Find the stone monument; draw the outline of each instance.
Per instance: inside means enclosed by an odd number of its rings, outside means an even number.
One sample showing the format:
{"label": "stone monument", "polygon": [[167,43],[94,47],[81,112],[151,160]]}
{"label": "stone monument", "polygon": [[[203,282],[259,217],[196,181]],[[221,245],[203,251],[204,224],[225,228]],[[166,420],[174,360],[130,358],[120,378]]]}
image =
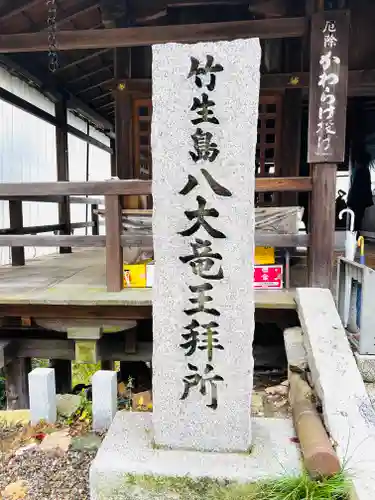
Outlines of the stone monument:
{"label": "stone monument", "polygon": [[154,338],[153,371],[154,430],[156,444],[169,447],[221,451],[246,451],[251,444],[251,424],[249,411],[253,381],[253,357],[254,303],[253,280],[255,153],[257,134],[259,87],[260,45],[257,39],[201,44],[192,45],[170,44],[153,46],[153,110],[152,133],[155,275],[153,295],[153,330]]}
{"label": "stone monument", "polygon": [[147,478],[205,478],[247,482],[263,477],[292,472],[299,468],[297,448],[289,442],[294,429],[289,421],[268,419],[251,421],[250,415],[253,375],[254,292],[253,287],[255,154],[257,131],[261,50],[257,38],[230,42],[158,45],[153,47],[153,111],[152,132],[155,275],[153,293],[153,414],[118,412],[90,470],[91,499],[191,499],[189,495],[152,491],[152,483]]}

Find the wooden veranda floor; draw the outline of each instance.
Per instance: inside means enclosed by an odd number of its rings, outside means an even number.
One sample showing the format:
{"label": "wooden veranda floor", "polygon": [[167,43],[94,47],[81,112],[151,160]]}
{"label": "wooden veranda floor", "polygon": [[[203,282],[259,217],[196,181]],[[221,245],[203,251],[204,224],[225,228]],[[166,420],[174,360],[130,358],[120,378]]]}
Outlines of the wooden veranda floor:
{"label": "wooden veranda floor", "polygon": [[[59,255],[55,254],[28,261],[24,267],[0,266],[0,314],[4,312],[11,316],[19,315],[20,311],[15,311],[15,307],[19,306],[22,310],[26,307],[61,306],[98,308],[98,306],[120,306],[139,311],[135,314],[144,317],[146,309],[151,313],[152,299],[152,289],[125,289],[120,292],[110,293],[106,292],[105,275],[105,250],[100,248],[93,249],[74,250],[72,254]],[[296,264],[291,267],[290,290],[268,292],[264,291],[256,291],[256,308],[291,309],[295,308],[294,297],[294,288],[307,286],[307,259],[303,257]],[[375,269],[375,244],[366,244],[366,264]],[[335,262],[340,254],[336,252],[334,258]]]}
{"label": "wooden veranda floor", "polygon": [[[75,250],[72,254],[44,256],[27,262],[25,266],[19,267],[4,266],[0,267],[0,315],[6,312],[8,316],[20,315],[19,309],[23,314],[32,307],[39,309],[54,306],[75,308],[80,307],[89,307],[92,312],[95,307],[94,317],[98,315],[99,306],[108,307],[121,306],[140,313],[130,313],[128,316],[140,314],[141,309],[147,308],[151,313],[152,297],[152,289],[127,289],[114,293],[107,293],[105,282],[105,249]],[[294,292],[285,290],[278,292],[256,291],[256,306],[260,308],[295,309]]]}

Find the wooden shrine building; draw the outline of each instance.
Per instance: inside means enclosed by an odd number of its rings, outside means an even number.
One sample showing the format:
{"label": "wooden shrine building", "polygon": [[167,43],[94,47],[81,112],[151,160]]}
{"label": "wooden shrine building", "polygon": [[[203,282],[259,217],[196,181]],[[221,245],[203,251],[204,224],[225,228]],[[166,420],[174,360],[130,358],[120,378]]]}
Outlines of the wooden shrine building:
{"label": "wooden shrine building", "polygon": [[[12,246],[13,267],[24,265],[24,246],[57,246],[71,264],[69,269],[77,269],[80,253],[70,255],[72,247],[106,247],[106,287],[114,295],[101,292],[90,303],[82,304],[77,297],[86,293],[77,281],[77,296],[70,301],[58,294],[41,300],[0,295],[0,317],[52,319],[50,318],[136,320],[151,317],[151,302],[137,303],[129,290],[122,291],[122,246],[152,246],[152,239],[140,236],[125,236],[121,230],[121,209],[141,209],[141,195],[149,195],[147,207],[151,208],[152,159],[150,141],[152,106],[152,74],[151,45],[161,43],[231,40],[237,38],[260,37],[262,53],[256,168],[257,202],[259,206],[304,206],[308,217],[308,234],[256,234],[256,244],[285,248],[308,247],[308,286],[331,287],[335,248],[343,249],[343,239],[335,230],[336,171],[348,167],[351,156],[364,147],[364,115],[375,103],[375,41],[373,35],[375,4],[370,0],[46,0],[0,0],[0,64],[31,83],[55,102],[55,114],[51,115],[1,87],[0,98],[45,120],[56,127],[57,183],[0,184],[0,199],[10,201],[10,227],[0,232],[0,246]],[[68,132],[112,153],[112,176],[121,179],[108,182],[70,183],[67,150]],[[47,236],[43,227],[22,227],[22,201],[54,201],[59,204],[59,224],[53,228],[60,234]],[[71,197],[93,197],[92,236],[74,236],[70,217]],[[68,124],[67,110],[72,110],[111,138],[111,148]],[[99,235],[95,199],[98,195],[105,198],[106,237]],[[72,341],[61,338],[63,354],[59,359],[71,359]],[[22,350],[22,358],[36,356],[36,339]],[[118,360],[105,344],[102,359]],[[17,270],[17,280],[26,272],[27,265]],[[7,369],[9,376],[22,368],[13,366]],[[263,301],[269,305],[278,300],[274,296]],[[22,380],[18,375],[16,383],[21,394]],[[3,274],[11,281],[13,274]]]}

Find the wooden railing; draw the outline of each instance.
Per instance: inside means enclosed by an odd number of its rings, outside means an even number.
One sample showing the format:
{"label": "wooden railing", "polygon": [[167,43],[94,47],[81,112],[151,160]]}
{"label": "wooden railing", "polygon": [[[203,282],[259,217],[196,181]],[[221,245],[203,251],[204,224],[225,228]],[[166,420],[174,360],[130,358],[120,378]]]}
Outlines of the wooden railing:
{"label": "wooden railing", "polygon": [[[106,275],[107,291],[112,292],[120,291],[123,287],[123,266],[122,247],[134,247],[153,248],[152,236],[136,233],[122,234],[121,200],[123,196],[151,194],[151,181],[137,180],[113,180],[98,182],[61,182],[0,184],[0,200],[8,200],[13,207],[10,214],[11,228],[0,230],[0,246],[7,246],[12,247],[13,253],[23,251],[23,247],[106,247]],[[106,236],[99,235],[98,226],[97,204],[101,200],[86,198],[70,198],[70,203],[84,203],[92,205],[93,222],[89,222],[69,224],[70,230],[79,227],[93,227],[93,234],[84,236],[67,234],[49,235],[34,234],[45,232],[66,230],[66,226],[60,224],[44,226],[22,227],[22,201],[55,202],[61,203],[65,198],[78,196],[104,196],[104,211],[106,231]],[[312,182],[309,176],[299,178],[256,178],[256,192],[280,192],[284,191],[303,192],[308,192],[312,190]],[[287,248],[302,246],[309,247],[309,235],[287,234],[280,235],[256,232],[255,239],[256,245]],[[343,241],[341,236],[338,246],[342,247]]]}

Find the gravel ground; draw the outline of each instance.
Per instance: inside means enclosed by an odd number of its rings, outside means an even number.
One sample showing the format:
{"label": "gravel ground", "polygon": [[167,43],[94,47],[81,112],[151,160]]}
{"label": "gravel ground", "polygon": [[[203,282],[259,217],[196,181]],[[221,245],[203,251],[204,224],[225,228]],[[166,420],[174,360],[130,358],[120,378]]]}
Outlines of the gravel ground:
{"label": "gravel ground", "polygon": [[0,474],[0,493],[10,483],[25,479],[29,488],[25,500],[89,500],[89,489],[88,485],[89,469],[90,465],[97,452],[87,451],[69,451],[59,456],[49,454],[38,449],[34,449],[24,453],[20,456],[14,457],[1,467]]}

